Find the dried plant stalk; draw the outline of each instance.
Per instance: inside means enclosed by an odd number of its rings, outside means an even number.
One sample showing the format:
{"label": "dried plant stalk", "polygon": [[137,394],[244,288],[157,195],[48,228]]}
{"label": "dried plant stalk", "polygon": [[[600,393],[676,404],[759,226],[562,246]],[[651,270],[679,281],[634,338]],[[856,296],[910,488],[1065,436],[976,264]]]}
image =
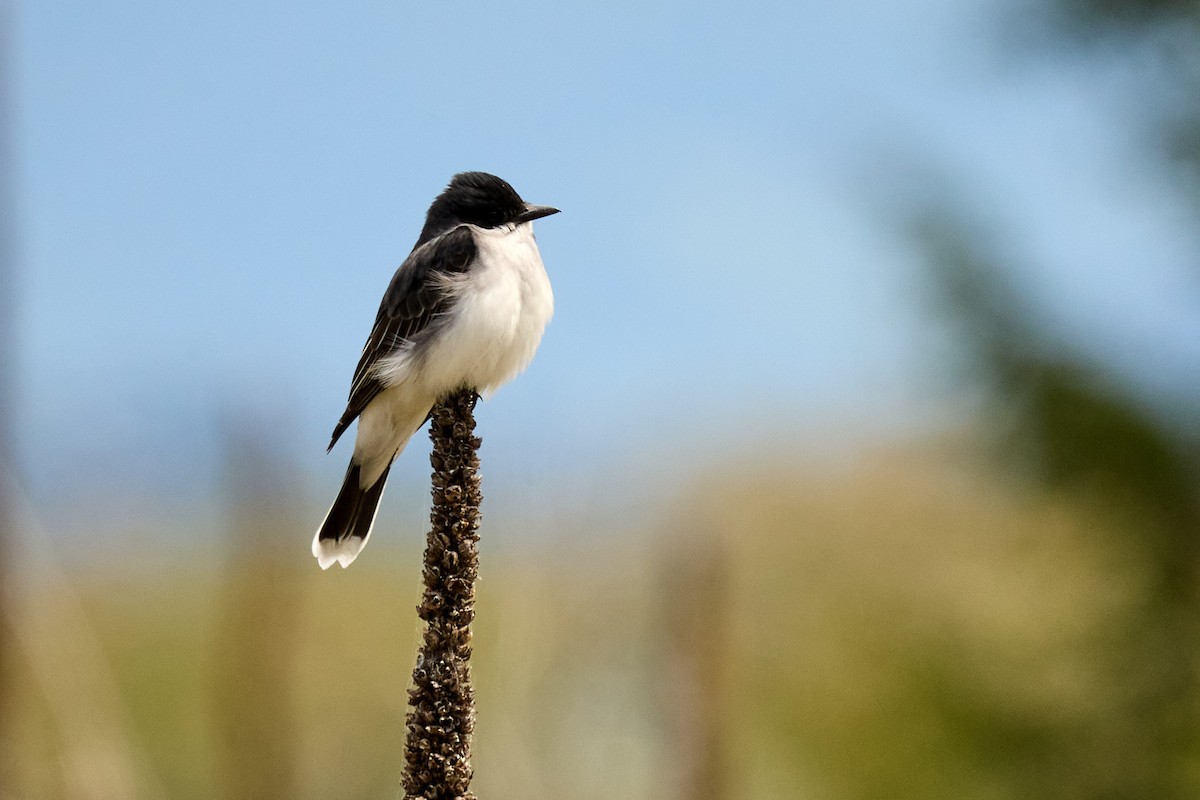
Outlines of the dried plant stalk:
{"label": "dried plant stalk", "polygon": [[444,800],[474,798],[469,792],[472,769],[470,763],[470,745],[475,716],[473,691],[470,681],[471,625],[474,615],[474,586],[478,573],[477,545],[481,498],[478,451],[480,439],[474,436],[473,408],[477,396],[471,390],[462,390],[438,404],[433,410],[430,431],[432,442],[432,510],[423,571],[425,591],[417,613],[427,623],[410,690],[405,750],[406,766],[403,781],[405,797]]}

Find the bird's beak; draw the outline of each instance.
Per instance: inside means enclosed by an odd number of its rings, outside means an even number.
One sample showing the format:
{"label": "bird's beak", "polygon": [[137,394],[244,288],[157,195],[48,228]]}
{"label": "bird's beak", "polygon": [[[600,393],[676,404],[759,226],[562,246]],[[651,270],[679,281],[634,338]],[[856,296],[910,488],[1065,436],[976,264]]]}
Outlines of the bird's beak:
{"label": "bird's beak", "polygon": [[531,221],[554,214],[559,213],[559,209],[548,206],[535,205],[526,203],[524,211],[517,217],[517,221],[522,223]]}

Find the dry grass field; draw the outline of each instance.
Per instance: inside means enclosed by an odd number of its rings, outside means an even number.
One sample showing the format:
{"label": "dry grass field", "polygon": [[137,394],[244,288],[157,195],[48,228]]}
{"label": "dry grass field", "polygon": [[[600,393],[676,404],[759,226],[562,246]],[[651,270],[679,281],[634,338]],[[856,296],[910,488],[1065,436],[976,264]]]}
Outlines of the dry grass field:
{"label": "dry grass field", "polygon": [[[1136,728],[1122,642],[1137,621],[1140,572],[1108,522],[1086,508],[1010,487],[951,451],[882,451],[836,467],[807,469],[760,459],[711,471],[640,529],[588,532],[540,547],[492,549],[485,520],[474,666],[478,704],[474,789],[480,797],[998,798],[1091,796],[1135,767],[1146,737]],[[231,797],[347,798],[396,797],[402,760],[406,681],[416,649],[419,552],[378,548],[349,571],[321,574],[304,561],[219,572],[204,558],[136,577],[96,570],[40,582],[25,632],[18,751],[25,797]]]}

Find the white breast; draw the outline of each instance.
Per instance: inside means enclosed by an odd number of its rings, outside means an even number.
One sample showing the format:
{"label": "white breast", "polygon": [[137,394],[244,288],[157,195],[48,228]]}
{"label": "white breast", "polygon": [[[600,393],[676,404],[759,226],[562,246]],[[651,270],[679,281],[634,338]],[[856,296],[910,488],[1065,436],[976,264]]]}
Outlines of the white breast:
{"label": "white breast", "polygon": [[436,397],[465,385],[487,394],[513,378],[530,363],[553,312],[553,294],[529,223],[492,229],[473,228],[478,249],[478,261],[466,275],[453,277],[449,288],[456,297],[450,319],[420,359],[393,357],[387,365],[380,363],[379,373],[389,385],[405,384]]}

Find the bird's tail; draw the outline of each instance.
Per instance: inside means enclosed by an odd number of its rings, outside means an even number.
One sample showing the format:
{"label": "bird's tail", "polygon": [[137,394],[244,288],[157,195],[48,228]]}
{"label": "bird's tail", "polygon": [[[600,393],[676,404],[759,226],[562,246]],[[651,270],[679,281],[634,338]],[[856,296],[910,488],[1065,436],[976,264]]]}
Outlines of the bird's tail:
{"label": "bird's tail", "polygon": [[313,540],[312,551],[322,569],[328,569],[335,561],[345,568],[351,564],[365,545],[371,533],[390,468],[390,463],[371,487],[364,489],[360,486],[360,466],[352,461],[348,469],[341,488],[335,500]]}

